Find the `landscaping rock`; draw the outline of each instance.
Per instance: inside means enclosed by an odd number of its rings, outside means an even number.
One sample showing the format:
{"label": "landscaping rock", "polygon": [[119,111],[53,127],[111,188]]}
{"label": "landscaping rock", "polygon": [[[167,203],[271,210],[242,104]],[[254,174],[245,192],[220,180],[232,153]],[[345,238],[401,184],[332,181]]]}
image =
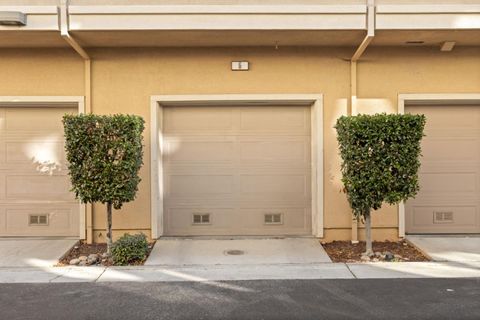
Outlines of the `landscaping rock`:
{"label": "landscaping rock", "polygon": [[87,265],[87,261],[85,260],[81,261],[78,263],[78,266],[86,266]]}
{"label": "landscaping rock", "polygon": [[395,253],[394,258],[397,259],[401,260],[402,258],[402,256],[398,254],[396,254]]}
{"label": "landscaping rock", "polygon": [[377,258],[374,258],[373,257],[372,262],[378,262],[381,261]]}
{"label": "landscaping rock", "polygon": [[71,259],[69,263],[71,265],[78,265],[80,261],[79,259]]}
{"label": "landscaping rock", "polygon": [[368,262],[370,261],[370,257],[364,254],[364,255],[361,256],[361,261],[364,262]]}
{"label": "landscaping rock", "polygon": [[374,253],[375,257],[380,258],[382,256],[381,252],[376,252]]}
{"label": "landscaping rock", "polygon": [[81,261],[85,261],[89,258],[86,256],[80,256],[78,259]]}
{"label": "landscaping rock", "polygon": [[386,252],[384,256],[385,261],[391,261],[395,258],[393,254],[390,252]]}
{"label": "landscaping rock", "polygon": [[96,254],[90,254],[88,257],[89,260],[96,260],[100,257]]}
{"label": "landscaping rock", "polygon": [[107,259],[108,258],[108,254],[105,252],[106,253],[102,253],[101,256],[102,259]]}

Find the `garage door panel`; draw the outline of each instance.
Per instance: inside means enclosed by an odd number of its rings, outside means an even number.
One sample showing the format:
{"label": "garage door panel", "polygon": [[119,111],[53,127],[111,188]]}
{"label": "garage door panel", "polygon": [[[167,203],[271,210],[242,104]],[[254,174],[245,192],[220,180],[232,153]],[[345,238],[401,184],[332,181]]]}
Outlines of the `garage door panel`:
{"label": "garage door panel", "polygon": [[230,175],[171,175],[169,178],[167,190],[167,195],[171,195],[176,196],[176,195],[193,196],[218,194],[222,195],[225,194],[229,194],[233,192],[233,184],[234,177]]}
{"label": "garage door panel", "polygon": [[423,163],[431,161],[433,162],[442,161],[454,162],[459,161],[474,161],[478,162],[480,159],[480,153],[478,141],[477,139],[430,139],[424,138],[425,140],[422,144]]}
{"label": "garage door panel", "polygon": [[426,194],[427,193],[445,193],[449,194],[454,193],[473,192],[478,190],[477,186],[478,174],[475,172],[466,173],[464,172],[460,173],[456,172],[451,172],[447,173],[420,173],[419,175],[420,183],[422,187],[422,193]]}
{"label": "garage door panel", "polygon": [[0,235],[4,235],[6,232],[7,231],[6,226],[6,207],[4,206],[0,206]]}
{"label": "garage door panel", "polygon": [[[34,206],[14,206],[5,208],[5,219],[6,217],[5,226],[8,235],[21,235],[44,236],[67,236],[78,232],[78,211],[79,209],[78,204],[72,204],[68,206],[57,206],[37,204]],[[47,225],[36,225],[30,223],[30,215],[47,215]]]}
{"label": "garage door panel", "polygon": [[233,110],[229,108],[215,107],[180,107],[176,108],[164,108],[164,115],[165,120],[163,129],[165,134],[173,132],[176,133],[195,133],[193,132],[205,133],[209,132],[212,133],[228,131],[232,128],[233,122]]}
{"label": "garage door panel", "polygon": [[264,107],[260,108],[240,108],[240,131],[259,132],[286,132],[289,134],[309,134],[309,125],[308,127],[309,115],[309,109],[305,108],[279,107]]}
{"label": "garage door panel", "polygon": [[17,175],[15,176],[6,176],[6,199],[31,200],[35,199],[44,200],[55,200],[66,201],[74,199],[73,195],[67,192],[70,188],[69,176],[52,176],[48,175],[44,176],[22,175]]}
{"label": "garage door panel", "polygon": [[[0,185],[0,236],[79,236],[79,205],[70,191],[71,186],[67,171],[64,150],[64,144],[62,118],[65,113],[77,113],[76,108],[64,107],[9,107],[0,109]],[[48,225],[31,225],[29,219],[31,215],[43,216],[48,218]]]}
{"label": "garage door panel", "polygon": [[[305,208],[249,208],[238,210],[234,208],[222,208],[200,207],[198,208],[171,208],[166,212],[167,216],[166,223],[170,231],[178,235],[222,235],[226,234],[235,235],[255,235],[260,233],[265,234],[278,234],[301,233],[304,229],[309,227],[308,214]],[[282,213],[282,224],[265,224],[264,217],[266,213]],[[197,225],[193,224],[193,213],[200,214],[210,214],[211,224]],[[235,224],[236,228],[232,230],[231,223]]]}
{"label": "garage door panel", "polygon": [[241,141],[239,145],[240,149],[240,159],[244,162],[262,163],[267,162],[270,164],[282,164],[286,162],[301,163],[308,164],[310,159],[310,150],[311,146],[303,139],[296,141],[287,141],[280,139],[276,141]]}
{"label": "garage door panel", "polygon": [[64,150],[64,143],[60,141],[59,142],[37,141],[19,141],[15,142],[6,142],[6,164],[12,164],[25,163],[42,164],[46,165],[51,164],[57,168],[61,167],[66,169],[66,162]]}
{"label": "garage door panel", "polygon": [[480,106],[408,106],[406,112],[425,114],[427,119],[425,132],[426,136],[422,142],[422,163],[419,174],[420,190],[416,198],[408,201],[406,205],[406,231],[410,233],[475,233],[480,232],[480,119]]}
{"label": "garage door panel", "polygon": [[165,161],[177,164],[184,163],[230,163],[234,160],[234,141],[181,141],[181,147],[177,141],[166,140],[165,147]]}
{"label": "garage door panel", "polygon": [[442,131],[441,128],[450,131],[462,132],[462,130],[469,129],[478,131],[478,124],[480,121],[480,112],[476,107],[456,105],[452,105],[450,106],[416,106],[408,107],[408,112],[420,114],[425,114],[430,124],[426,126],[425,131],[427,134],[433,131]]}
{"label": "garage door panel", "polygon": [[240,176],[240,192],[243,194],[260,194],[263,196],[281,197],[279,196],[305,196],[307,192],[307,178],[303,175],[244,175]]}
{"label": "garage door panel", "polygon": [[[311,229],[311,172],[310,107],[248,107],[236,106],[234,107],[202,107],[186,108],[180,107],[164,108],[164,126],[169,129],[163,133],[165,148],[163,158],[164,182],[165,190],[164,207],[167,235],[253,235],[308,234]],[[194,212],[208,212],[211,216],[211,223],[207,225],[194,225],[192,221]],[[265,214],[280,211],[284,218],[282,225],[265,225]],[[221,125],[212,124],[212,128],[190,124],[199,120],[222,121]],[[189,110],[195,114],[188,114]],[[219,112],[219,108],[225,111]]]}
{"label": "garage door panel", "polygon": [[235,218],[235,208],[230,208],[222,207],[218,208],[206,207],[195,207],[193,208],[169,208],[167,212],[169,229],[175,232],[183,233],[187,232],[191,228],[196,228],[192,231],[197,232],[204,230],[204,231],[208,231],[213,228],[209,225],[193,225],[193,214],[210,214],[211,221],[215,224],[215,228],[228,228],[230,221],[230,219]]}
{"label": "garage door panel", "polygon": [[62,118],[65,113],[75,113],[74,109],[70,108],[47,108],[25,107],[16,107],[14,108],[5,108],[5,130],[12,132],[22,131],[23,132],[32,132],[30,131],[44,132],[50,135],[63,132]]}
{"label": "garage door panel", "polygon": [[469,230],[473,232],[478,229],[479,225],[477,204],[472,206],[412,206],[413,213],[411,217],[411,228],[412,232],[421,232],[425,229],[430,229],[433,223],[436,233],[445,233],[464,232],[465,230]]}

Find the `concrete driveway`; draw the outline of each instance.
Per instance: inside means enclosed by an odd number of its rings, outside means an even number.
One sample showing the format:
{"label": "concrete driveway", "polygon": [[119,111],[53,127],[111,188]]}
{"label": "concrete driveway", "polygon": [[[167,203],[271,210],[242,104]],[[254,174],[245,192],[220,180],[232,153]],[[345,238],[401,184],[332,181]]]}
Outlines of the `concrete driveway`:
{"label": "concrete driveway", "polygon": [[46,267],[55,265],[60,257],[75,244],[78,240],[70,239],[22,239],[17,238],[5,239],[0,239],[0,267]]}
{"label": "concrete driveway", "polygon": [[416,236],[408,236],[407,239],[428,256],[435,261],[464,262],[476,262],[480,261],[480,236],[455,236],[451,235],[433,236]]}
{"label": "concrete driveway", "polygon": [[317,263],[332,262],[317,239],[309,238],[285,238],[283,239],[237,239],[229,240],[195,239],[162,239],[157,241],[153,250],[145,265],[153,266],[158,265],[215,265],[280,264]]}

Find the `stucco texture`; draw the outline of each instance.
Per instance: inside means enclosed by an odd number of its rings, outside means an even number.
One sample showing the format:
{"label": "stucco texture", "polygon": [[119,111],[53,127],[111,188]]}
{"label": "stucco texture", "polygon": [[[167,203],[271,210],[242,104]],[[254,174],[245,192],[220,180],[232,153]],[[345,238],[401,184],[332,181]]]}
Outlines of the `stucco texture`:
{"label": "stucco texture", "polygon": [[[302,47],[292,48],[243,48],[178,48],[92,49],[88,51],[92,58],[92,112],[100,114],[133,113],[142,116],[146,120],[144,165],[141,171],[142,180],[137,199],[113,215],[114,237],[128,231],[140,231],[150,235],[150,95],[198,94],[324,94],[324,220],[326,240],[350,239],[352,218],[345,195],[341,192],[340,167],[334,124],[339,115],[346,114],[350,90],[350,58],[355,48]],[[444,53],[435,48],[424,47],[412,48],[374,47],[369,49],[358,65],[357,111],[361,113],[396,112],[398,93],[449,93],[480,92],[480,47],[458,47],[452,52]],[[84,95],[84,80],[83,61],[69,49],[12,49],[0,51],[0,74],[4,80],[0,83],[0,95]],[[397,207],[386,207],[373,214],[373,238],[378,239],[395,239],[398,234]],[[104,207],[95,205],[93,219],[95,240],[102,241],[104,232]],[[250,72],[231,72],[229,63],[234,60],[248,60],[251,64]]]}

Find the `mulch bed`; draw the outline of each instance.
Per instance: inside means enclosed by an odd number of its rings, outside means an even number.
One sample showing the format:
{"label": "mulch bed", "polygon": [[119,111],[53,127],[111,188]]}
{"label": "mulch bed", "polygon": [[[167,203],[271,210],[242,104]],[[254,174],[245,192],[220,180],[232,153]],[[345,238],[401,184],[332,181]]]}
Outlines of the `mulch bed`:
{"label": "mulch bed", "polygon": [[[101,255],[107,251],[107,245],[104,243],[98,243],[88,244],[84,241],[81,241],[77,244],[60,259],[57,266],[68,266],[71,260],[77,258],[81,256],[87,256],[90,254],[96,254]],[[114,264],[110,261],[99,261],[96,265],[111,266]],[[149,245],[149,250],[146,258],[149,256],[153,248],[155,242],[151,242]],[[129,265],[142,265],[145,263],[146,259],[141,261],[137,261]]]}
{"label": "mulch bed", "polygon": [[[374,241],[372,245],[373,251],[382,254],[371,260],[374,262],[381,261],[385,261],[384,259],[385,253],[389,252],[397,256],[391,261],[402,262],[406,261],[413,262],[429,261],[429,259],[413,246],[406,241],[402,240],[397,242],[389,241],[382,241],[380,242]],[[365,251],[365,242],[360,242],[356,244],[352,244],[351,241],[335,241],[327,243],[321,243],[333,262],[366,262],[361,260],[362,255]]]}

